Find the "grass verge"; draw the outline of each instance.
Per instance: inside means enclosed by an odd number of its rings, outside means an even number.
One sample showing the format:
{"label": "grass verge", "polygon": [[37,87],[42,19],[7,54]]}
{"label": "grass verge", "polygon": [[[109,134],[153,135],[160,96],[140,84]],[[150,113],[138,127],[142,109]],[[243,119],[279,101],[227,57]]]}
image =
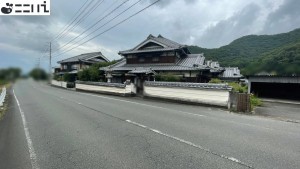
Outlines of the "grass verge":
{"label": "grass verge", "polygon": [[[8,101],[7,103],[8,97],[8,95],[6,95],[6,98],[4,103],[2,107],[0,107],[0,121],[2,119],[4,115],[7,110],[8,106]],[[7,88],[5,89],[9,89],[11,85],[12,84],[7,83],[9,84],[4,84],[0,85],[0,94],[2,92],[2,88],[5,87]]]}

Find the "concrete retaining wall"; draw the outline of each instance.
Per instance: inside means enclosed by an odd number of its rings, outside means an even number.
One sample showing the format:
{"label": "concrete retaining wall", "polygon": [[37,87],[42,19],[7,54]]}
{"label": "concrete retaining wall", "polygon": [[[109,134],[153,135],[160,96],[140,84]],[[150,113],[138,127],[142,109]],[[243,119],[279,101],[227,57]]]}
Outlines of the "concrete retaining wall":
{"label": "concrete retaining wall", "polygon": [[175,100],[182,101],[212,105],[224,107],[228,107],[229,97],[229,92],[231,89],[229,86],[225,85],[208,84],[194,83],[189,83],[169,82],[144,82],[144,96],[160,98]]}
{"label": "concrete retaining wall", "polygon": [[60,81],[52,80],[51,83],[53,86],[62,87],[63,88],[67,88],[67,83],[62,81]]}
{"label": "concrete retaining wall", "polygon": [[80,90],[85,91],[103,93],[112,94],[125,96],[129,96],[133,94],[132,90],[133,86],[133,84],[125,85],[126,84],[111,83],[107,83],[89,82],[81,82],[77,81],[76,84],[76,90]]}

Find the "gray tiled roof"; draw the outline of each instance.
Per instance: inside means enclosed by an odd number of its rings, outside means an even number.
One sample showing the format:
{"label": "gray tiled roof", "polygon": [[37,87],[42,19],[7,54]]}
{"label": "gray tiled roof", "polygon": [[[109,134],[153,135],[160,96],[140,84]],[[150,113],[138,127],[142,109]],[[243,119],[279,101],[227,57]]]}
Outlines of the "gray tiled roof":
{"label": "gray tiled roof", "polygon": [[125,84],[119,83],[114,83],[98,82],[82,81],[76,81],[76,84],[83,84],[88,85],[103,86],[112,87],[125,88],[126,86]]}
{"label": "gray tiled roof", "polygon": [[137,69],[150,69],[154,71],[173,71],[194,70],[209,69],[204,63],[205,57],[201,54],[190,54],[186,57],[182,58],[176,63],[165,63],[145,64],[126,64],[126,59],[123,59],[117,63],[111,66],[103,68],[101,68],[101,70],[110,71],[131,71]]}
{"label": "gray tiled roof", "polygon": [[155,74],[155,71],[151,70],[153,69],[147,68],[136,68],[133,70],[128,72],[128,73],[135,74],[151,74],[151,73]]}
{"label": "gray tiled roof", "polygon": [[241,76],[240,71],[238,67],[226,67],[224,72],[223,73],[222,77],[227,78],[237,78],[242,77],[242,74]]}
{"label": "gray tiled roof", "polygon": [[[162,51],[166,51],[180,49],[184,47],[186,47],[186,45],[183,45],[166,38],[160,35],[157,37],[154,36],[150,34],[147,38],[147,39],[142,42],[134,48],[129,50],[121,51],[118,53],[122,55],[123,54],[140,53],[147,52]],[[149,41],[150,42],[158,42],[156,43],[161,44],[165,47],[164,48],[144,49],[137,49],[142,46],[140,45],[147,44],[145,43]]]}
{"label": "gray tiled roof", "polygon": [[[92,52],[94,53],[89,53],[83,54],[69,58],[56,62],[60,64],[62,63],[73,62],[77,62],[81,60],[81,61],[92,62],[108,62],[109,60],[100,52]],[[103,59],[98,60],[92,59],[96,57],[100,57]]]}
{"label": "gray tiled roof", "polygon": [[225,84],[221,84],[203,83],[195,83],[177,82],[159,82],[147,81],[143,84],[146,86],[161,87],[170,87],[191,88],[208,89],[228,90],[230,90],[233,88]]}

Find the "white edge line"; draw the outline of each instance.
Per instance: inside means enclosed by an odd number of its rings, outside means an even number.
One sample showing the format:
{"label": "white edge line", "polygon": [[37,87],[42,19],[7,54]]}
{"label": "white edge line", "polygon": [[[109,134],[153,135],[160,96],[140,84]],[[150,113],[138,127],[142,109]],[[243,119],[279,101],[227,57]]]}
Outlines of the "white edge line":
{"label": "white edge line", "polygon": [[108,97],[95,95],[91,94],[84,93],[80,93],[80,94],[92,96],[101,98],[105,98],[106,99],[120,101],[130,103],[138,105],[147,106],[149,107],[162,109],[172,111],[180,112],[184,114],[188,114],[193,116],[204,117],[205,115],[191,113],[183,111],[171,109],[166,108],[157,106],[149,105],[141,103],[129,101],[125,100],[112,98]]}
{"label": "white edge line", "polygon": [[158,130],[154,129],[151,128],[136,122],[134,122],[130,120],[124,120],[129,123],[140,127],[145,129],[156,133],[172,139],[188,145],[202,150],[204,151],[220,157],[228,160],[239,164],[245,166],[249,168],[253,168],[253,167],[237,159],[238,158],[231,157],[214,152],[209,149],[203,147],[199,145],[197,145],[193,143],[168,134],[162,132]]}
{"label": "white edge line", "polygon": [[[175,110],[166,108],[157,106],[149,105],[141,103],[135,102],[119,99],[118,99],[102,96],[91,94],[85,93],[81,93],[79,94],[86,95],[95,97],[104,98],[109,100],[113,100],[120,101],[130,103],[138,105],[146,106],[150,107],[163,109],[166,110],[180,112],[184,114],[192,115],[193,116],[203,117],[207,117],[209,116],[198,114],[196,114],[188,112],[181,111],[179,110]],[[250,124],[245,123],[241,123],[228,120],[218,119],[219,120],[225,121],[228,122],[235,124],[243,125],[248,126],[262,128],[268,130],[275,130],[273,129],[268,127],[258,126]],[[227,113],[229,113],[229,111],[221,110],[221,109],[219,110]],[[213,110],[212,108],[208,108],[208,110]],[[211,118],[215,118],[213,117],[208,117]]]}
{"label": "white edge line", "polygon": [[22,118],[23,125],[26,138],[29,151],[31,164],[32,165],[32,169],[39,169],[39,166],[37,160],[37,156],[33,147],[33,144],[31,138],[30,139],[29,128],[28,130],[26,119],[24,113],[21,108],[20,105],[19,100],[18,100],[14,90],[13,89],[13,93],[19,109],[20,114]]}

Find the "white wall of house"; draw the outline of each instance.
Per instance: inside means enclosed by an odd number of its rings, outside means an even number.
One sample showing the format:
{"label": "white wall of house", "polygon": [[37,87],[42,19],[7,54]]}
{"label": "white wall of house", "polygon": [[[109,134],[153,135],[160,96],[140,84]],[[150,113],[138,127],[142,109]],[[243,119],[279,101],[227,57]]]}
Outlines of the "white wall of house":
{"label": "white wall of house", "polygon": [[226,107],[228,106],[229,98],[229,91],[227,90],[209,89],[189,88],[170,87],[166,87],[154,86],[156,87],[148,86],[144,86],[144,96],[160,98],[182,101],[212,105]]}

